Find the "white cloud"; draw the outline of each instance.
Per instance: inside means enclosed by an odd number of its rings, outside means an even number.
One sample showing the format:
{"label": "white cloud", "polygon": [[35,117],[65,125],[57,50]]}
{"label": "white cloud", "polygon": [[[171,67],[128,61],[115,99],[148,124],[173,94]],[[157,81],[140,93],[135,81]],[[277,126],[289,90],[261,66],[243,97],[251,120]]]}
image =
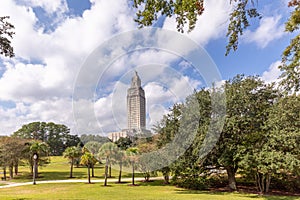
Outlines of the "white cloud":
{"label": "white cloud", "polygon": [[[211,0],[207,1],[206,0],[204,5],[205,9],[204,13],[199,17],[195,29],[190,33],[183,34],[186,35],[197,42],[198,44],[205,45],[212,39],[214,39],[225,36],[227,26],[229,17],[228,13],[231,11],[232,7],[229,0]],[[164,24],[164,28],[172,30],[176,30],[176,26],[175,17],[166,19]]]}
{"label": "white cloud", "polygon": [[254,31],[247,30],[244,35],[243,38],[245,42],[249,43],[253,42],[257,44],[260,48],[264,48],[271,42],[284,36],[284,29],[285,31],[284,25],[280,21],[282,17],[279,14],[278,16],[270,17],[263,17],[260,21],[259,27]]}
{"label": "white cloud", "polygon": [[22,3],[27,6],[32,7],[40,7],[42,8],[49,14],[57,13],[58,12],[62,13],[67,11],[68,9],[66,0],[21,0]]}
{"label": "white cloud", "polygon": [[[66,16],[68,10],[66,0],[36,0],[22,1],[17,4],[12,0],[6,0],[1,3],[0,11],[1,15],[11,15],[11,21],[15,26],[15,35],[13,41],[16,57],[13,59],[3,63],[4,72],[0,76],[0,125],[4,131],[0,134],[9,134],[19,128],[22,124],[34,121],[52,121],[68,125],[75,134],[75,122],[80,128],[85,126],[94,131],[106,131],[121,128],[126,128],[127,124],[126,113],[126,91],[128,87],[129,73],[134,67],[138,70],[143,82],[147,97],[147,106],[149,118],[147,122],[148,129],[166,112],[165,104],[171,104],[181,100],[201,83],[181,74],[170,66],[179,57],[171,52],[159,50],[138,51],[125,55],[110,66],[107,72],[108,76],[104,77],[109,88],[107,96],[104,95],[94,103],[87,99],[76,102],[77,107],[84,114],[74,122],[73,118],[71,98],[76,77],[85,59],[96,47],[116,34],[135,29],[136,25],[133,20],[134,12],[126,0],[105,1],[101,0],[91,0],[92,5],[89,10],[85,10],[81,17]],[[206,44],[209,40],[223,35],[223,30],[226,26],[227,12],[230,7],[227,1],[219,0],[207,1],[206,12],[200,19],[194,32],[187,35],[202,44]],[[47,31],[47,27],[38,25],[41,21],[34,11],[33,7],[42,7],[49,17],[59,18],[60,22],[51,32]],[[1,105],[2,100],[13,102],[17,105],[13,108],[7,108]],[[168,45],[182,47],[182,42],[168,38]],[[164,26],[172,29],[176,27],[173,21],[166,20]],[[123,49],[112,49],[112,54],[118,55],[126,51]],[[114,77],[124,77],[124,80],[115,80]],[[129,43],[136,38],[127,38]],[[113,90],[119,90],[119,94]],[[93,121],[95,116],[97,122]]]}
{"label": "white cloud", "polygon": [[261,77],[263,81],[267,82],[265,83],[278,82],[279,77],[282,73],[282,72],[278,67],[282,64],[281,61],[277,61],[273,63],[272,63],[269,68],[268,71],[263,72],[262,77]]}

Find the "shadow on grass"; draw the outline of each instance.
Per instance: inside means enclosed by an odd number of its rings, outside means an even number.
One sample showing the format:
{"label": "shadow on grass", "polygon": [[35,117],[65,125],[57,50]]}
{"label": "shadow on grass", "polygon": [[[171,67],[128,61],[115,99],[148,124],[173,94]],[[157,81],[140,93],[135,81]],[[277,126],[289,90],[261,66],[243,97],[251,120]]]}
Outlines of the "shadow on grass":
{"label": "shadow on grass", "polygon": [[[270,195],[263,195],[247,193],[239,192],[222,192],[204,191],[181,189],[179,188],[175,190],[177,194],[198,194],[213,195],[217,195],[224,196],[232,194],[236,196],[251,198],[255,199],[262,198],[266,200],[299,200],[300,198],[300,196],[288,196]],[[229,196],[228,199],[230,198]]]}
{"label": "shadow on grass", "polygon": [[137,182],[140,184],[138,185],[145,186],[172,186],[172,184],[167,184],[163,181],[165,180],[151,180],[150,178],[150,181],[141,181]]}

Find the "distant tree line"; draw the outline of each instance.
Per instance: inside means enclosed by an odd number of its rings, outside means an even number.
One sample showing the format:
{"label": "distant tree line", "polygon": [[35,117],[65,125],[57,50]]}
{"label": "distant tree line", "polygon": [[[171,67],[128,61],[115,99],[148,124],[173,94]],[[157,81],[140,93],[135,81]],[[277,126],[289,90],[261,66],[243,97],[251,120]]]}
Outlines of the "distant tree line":
{"label": "distant tree line", "polygon": [[70,134],[70,130],[66,125],[60,124],[56,124],[52,122],[33,122],[28,124],[24,125],[18,130],[12,134],[12,137],[25,139],[29,139],[41,141],[47,143],[49,146],[49,154],[53,156],[63,155],[62,154],[68,146],[76,146],[81,142],[79,137],[76,135],[72,135]]}

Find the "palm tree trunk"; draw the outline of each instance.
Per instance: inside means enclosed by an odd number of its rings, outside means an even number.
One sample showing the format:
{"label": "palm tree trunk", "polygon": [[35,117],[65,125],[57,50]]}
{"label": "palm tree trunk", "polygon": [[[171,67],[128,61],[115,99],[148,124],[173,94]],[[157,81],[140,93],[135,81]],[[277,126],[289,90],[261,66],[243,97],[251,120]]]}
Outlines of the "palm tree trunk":
{"label": "palm tree trunk", "polygon": [[134,160],[132,163],[132,185],[135,185],[134,180]]}
{"label": "palm tree trunk", "polygon": [[109,164],[109,176],[107,177],[111,178],[112,177],[111,174],[111,164]]}
{"label": "palm tree trunk", "polygon": [[120,166],[119,173],[118,183],[121,183],[122,169],[122,162],[120,162],[119,165]]}
{"label": "palm tree trunk", "polygon": [[88,164],[88,183],[91,183],[90,172],[90,166]]}
{"label": "palm tree trunk", "polygon": [[92,177],[96,176],[94,174],[94,165],[93,163],[91,167],[92,169]]}
{"label": "palm tree trunk", "polygon": [[71,159],[71,163],[70,174],[70,178],[73,178],[73,171],[74,159]]}
{"label": "palm tree trunk", "polygon": [[107,186],[108,170],[108,157],[106,157],[105,171],[105,177],[104,186]]}

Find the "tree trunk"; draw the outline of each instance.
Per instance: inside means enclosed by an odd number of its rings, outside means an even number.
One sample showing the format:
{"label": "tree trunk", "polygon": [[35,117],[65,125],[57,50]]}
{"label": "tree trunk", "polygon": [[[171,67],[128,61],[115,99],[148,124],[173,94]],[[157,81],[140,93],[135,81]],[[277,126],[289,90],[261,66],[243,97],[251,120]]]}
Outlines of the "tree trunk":
{"label": "tree trunk", "polygon": [[70,178],[73,178],[73,171],[74,159],[71,159],[71,163],[70,174]]}
{"label": "tree trunk", "polygon": [[135,185],[134,180],[134,160],[132,163],[132,185]]}
{"label": "tree trunk", "polygon": [[13,179],[13,165],[12,163],[9,167],[9,171],[10,179]]}
{"label": "tree trunk", "polygon": [[3,180],[7,181],[5,180],[7,180],[6,171],[6,167],[3,167]]}
{"label": "tree trunk", "polygon": [[111,174],[111,164],[109,164],[109,176],[107,177],[111,178],[112,177]]}
{"label": "tree trunk", "polygon": [[119,165],[120,169],[119,167],[119,174],[118,183],[121,183],[122,169],[122,162],[120,162]]}
{"label": "tree trunk", "polygon": [[105,175],[104,186],[107,186],[108,170],[108,157],[106,157],[105,171]]}
{"label": "tree trunk", "polygon": [[272,174],[268,173],[266,179],[266,191],[264,192],[268,193],[269,191],[269,189],[271,181],[271,175]]}
{"label": "tree trunk", "polygon": [[256,180],[259,192],[263,194],[266,193],[270,192],[269,191],[270,184],[271,180],[271,173],[262,174],[262,173],[257,172],[256,175]]}
{"label": "tree trunk", "polygon": [[92,177],[95,177],[94,172],[94,164],[92,164],[91,168],[92,166]]}
{"label": "tree trunk", "polygon": [[38,178],[38,160],[34,161],[36,162],[35,165],[35,177]]}
{"label": "tree trunk", "polygon": [[19,162],[15,163],[14,168],[15,175],[18,175],[18,163]]}
{"label": "tree trunk", "polygon": [[230,189],[230,190],[235,191],[237,190],[236,183],[235,175],[235,171],[234,167],[229,166],[227,167],[226,168],[226,169],[228,177],[228,185]]}
{"label": "tree trunk", "polygon": [[88,183],[91,183],[90,172],[90,165],[88,165]]}
{"label": "tree trunk", "polygon": [[169,176],[170,170],[165,168],[166,169],[162,170],[163,175],[164,179],[164,183],[167,184],[169,184]]}

